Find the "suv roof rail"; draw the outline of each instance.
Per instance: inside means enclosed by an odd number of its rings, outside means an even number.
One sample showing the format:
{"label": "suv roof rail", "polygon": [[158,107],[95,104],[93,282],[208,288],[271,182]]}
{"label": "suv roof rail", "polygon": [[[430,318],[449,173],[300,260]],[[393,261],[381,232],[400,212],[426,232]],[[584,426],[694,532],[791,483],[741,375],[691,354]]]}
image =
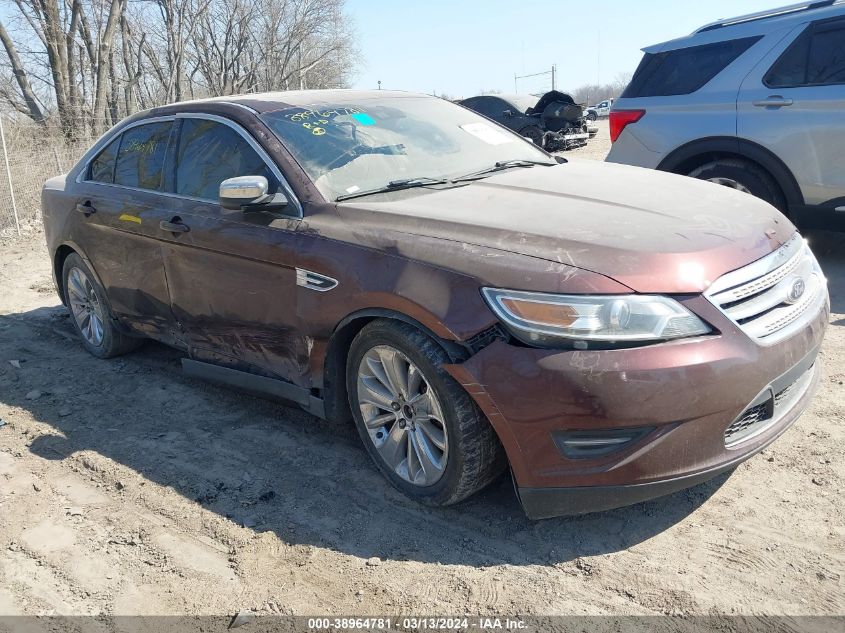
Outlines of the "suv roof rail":
{"label": "suv roof rail", "polygon": [[729,26],[781,16],[824,8],[839,4],[842,0],[812,0],[803,2],[728,19],[721,20],[705,25],[694,32],[696,33],[710,31]]}

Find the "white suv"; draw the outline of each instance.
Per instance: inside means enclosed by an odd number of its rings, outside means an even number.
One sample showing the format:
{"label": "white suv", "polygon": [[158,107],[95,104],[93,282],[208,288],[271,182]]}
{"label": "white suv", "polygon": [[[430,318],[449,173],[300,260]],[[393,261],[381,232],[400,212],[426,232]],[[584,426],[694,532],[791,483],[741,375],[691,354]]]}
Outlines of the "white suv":
{"label": "white suv", "polygon": [[591,106],[586,109],[585,116],[588,120],[593,121],[600,117],[608,117],[614,102],[614,99],[607,99],[594,106]]}
{"label": "white suv", "polygon": [[844,0],[824,0],[799,4],[706,25],[689,36],[644,49],[645,54],[629,86],[615,104],[610,115],[612,149],[607,160],[687,175],[740,189],[768,201],[805,226],[845,225],[845,10]]}

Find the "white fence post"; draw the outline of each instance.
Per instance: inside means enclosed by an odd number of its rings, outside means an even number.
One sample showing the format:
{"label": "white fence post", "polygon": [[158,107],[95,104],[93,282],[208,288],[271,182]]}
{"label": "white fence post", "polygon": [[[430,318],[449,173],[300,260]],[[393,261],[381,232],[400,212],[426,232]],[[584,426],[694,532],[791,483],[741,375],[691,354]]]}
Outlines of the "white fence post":
{"label": "white fence post", "polygon": [[18,235],[19,237],[21,234],[20,224],[19,220],[14,193],[10,165],[8,157],[5,135],[2,117],[0,114],[0,140],[2,144],[4,158],[9,188],[15,222]]}

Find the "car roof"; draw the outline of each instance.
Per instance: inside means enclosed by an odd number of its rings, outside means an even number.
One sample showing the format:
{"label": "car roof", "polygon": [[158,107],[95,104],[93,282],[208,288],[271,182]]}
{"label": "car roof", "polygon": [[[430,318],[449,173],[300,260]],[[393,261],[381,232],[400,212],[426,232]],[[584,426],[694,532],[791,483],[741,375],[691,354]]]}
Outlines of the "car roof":
{"label": "car roof", "polygon": [[291,107],[302,107],[351,103],[388,98],[437,98],[430,95],[403,91],[377,90],[327,89],[323,90],[304,90],[282,91],[223,96],[173,103],[163,108],[181,111],[196,109],[197,105],[216,104],[231,104],[248,108],[258,113],[264,113]]}
{"label": "car roof", "polygon": [[716,21],[703,26],[689,35],[641,49],[646,53],[655,53],[698,45],[731,40],[740,38],[765,35],[773,31],[796,26],[810,21],[835,17],[845,15],[845,0],[807,0],[807,1],[775,8],[769,10]]}

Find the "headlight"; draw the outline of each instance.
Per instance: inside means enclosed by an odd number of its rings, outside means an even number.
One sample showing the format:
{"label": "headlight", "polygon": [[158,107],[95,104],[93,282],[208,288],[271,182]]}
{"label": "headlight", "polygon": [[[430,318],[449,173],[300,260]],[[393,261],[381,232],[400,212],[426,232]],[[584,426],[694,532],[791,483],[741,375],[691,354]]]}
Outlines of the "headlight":
{"label": "headlight", "polygon": [[699,318],[673,299],[657,295],[571,295],[549,294],[488,288],[483,288],[482,292],[489,306],[513,335],[527,344],[548,345],[560,344],[561,340],[633,343],[648,341],[658,341],[705,334],[711,329]]}

